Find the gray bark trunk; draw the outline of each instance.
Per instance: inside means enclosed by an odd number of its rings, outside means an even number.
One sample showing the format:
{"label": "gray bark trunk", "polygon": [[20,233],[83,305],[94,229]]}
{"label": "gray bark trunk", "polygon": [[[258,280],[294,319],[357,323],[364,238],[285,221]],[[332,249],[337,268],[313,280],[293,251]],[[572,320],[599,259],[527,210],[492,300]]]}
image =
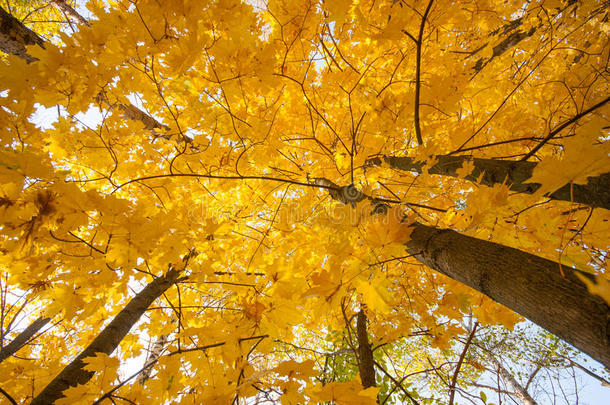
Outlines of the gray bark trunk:
{"label": "gray bark trunk", "polygon": [[512,391],[517,398],[525,405],[538,405],[537,403],[529,394],[524,388],[504,366],[492,355],[488,353],[484,352],[483,355],[485,358],[493,367],[500,376],[505,383]]}
{"label": "gray bark trunk", "polygon": [[38,60],[27,53],[26,45],[37,45],[44,48],[44,40],[3,9],[4,8],[0,7],[0,50],[6,53],[15,55],[29,62]]}
{"label": "gray bark trunk", "polygon": [[[610,307],[601,297],[590,293],[577,274],[593,282],[594,278],[591,274],[503,245],[470,237],[448,229],[440,229],[414,222],[410,240],[405,244],[408,252],[425,265],[486,295],[525,317],[581,350],[610,369]],[[332,198],[345,204],[345,199],[336,192],[347,189],[339,186],[324,178],[324,182],[315,182],[327,187],[332,185],[334,193],[329,193]],[[359,200],[368,199],[374,202],[373,198],[360,193]]]}
{"label": "gray bark trunk", "polygon": [[410,241],[406,243],[408,252],[425,265],[484,294],[536,323],[610,368],[610,308],[602,298],[589,292],[585,284],[578,278],[577,273],[593,281],[593,275],[562,265],[563,277],[558,263],[509,247],[463,235],[449,229],[439,229],[415,222]]}
{"label": "gray bark trunk", "polygon": [[98,353],[111,354],[131,328],[139,319],[146,310],[157,298],[178,281],[179,271],[172,269],[165,275],[154,280],[132,299],[84,350],[68,365],[32,400],[31,405],[48,405],[63,397],[63,391],[73,386],[86,383],[93,377],[94,373],[84,369],[85,364],[83,360]]}
{"label": "gray bark trunk", "polygon": [[40,317],[35,320],[9,343],[0,350],[0,362],[13,355],[24,346],[27,342],[31,340],[34,335],[47,324],[48,324],[51,318],[44,317]]}
{"label": "gray bark trunk", "polygon": [[[453,177],[458,177],[457,170],[466,162],[472,160],[474,164],[474,172],[466,177],[467,180],[490,186],[507,182],[512,191],[523,193],[532,194],[540,188],[540,184],[526,182],[532,175],[537,163],[525,161],[510,161],[504,160],[472,158],[468,156],[454,156],[440,155],[436,157],[438,162],[429,169],[429,173]],[[553,200],[572,201],[590,206],[610,209],[610,172],[602,175],[588,178],[588,183],[584,185],[576,184],[567,184],[547,196]],[[382,156],[367,160],[367,166],[378,166],[385,162],[395,169],[405,171],[422,172],[424,163],[415,161],[409,157]]]}
{"label": "gray bark trunk", "polygon": [[54,6],[66,15],[74,20],[80,24],[84,25],[89,26],[88,21],[82,16],[73,8],[63,0],[49,0],[48,2]]}
{"label": "gray bark trunk", "polygon": [[143,384],[149,379],[153,369],[154,364],[157,362],[163,351],[169,339],[169,335],[165,334],[158,337],[155,342],[152,349],[148,355],[145,361],[145,366],[140,374],[137,379],[138,383]]}

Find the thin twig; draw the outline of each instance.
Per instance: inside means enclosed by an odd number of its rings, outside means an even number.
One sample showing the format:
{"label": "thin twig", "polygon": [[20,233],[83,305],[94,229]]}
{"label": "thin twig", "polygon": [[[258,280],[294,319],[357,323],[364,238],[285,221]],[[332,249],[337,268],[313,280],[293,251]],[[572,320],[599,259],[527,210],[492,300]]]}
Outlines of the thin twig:
{"label": "thin twig", "polygon": [[520,161],[526,161],[531,157],[543,146],[556,135],[569,125],[577,121],[581,118],[598,108],[604,105],[610,101],[610,96],[600,102],[587,109],[576,115],[574,117],[560,125],[552,131],[537,145],[528,153]]}

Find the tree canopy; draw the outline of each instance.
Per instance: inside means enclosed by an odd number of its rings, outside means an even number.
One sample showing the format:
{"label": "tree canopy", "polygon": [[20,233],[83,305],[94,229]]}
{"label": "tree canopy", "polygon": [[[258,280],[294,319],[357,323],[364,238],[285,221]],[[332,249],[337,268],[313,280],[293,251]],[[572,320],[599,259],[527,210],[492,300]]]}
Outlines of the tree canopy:
{"label": "tree canopy", "polygon": [[[482,370],[466,352],[478,326],[502,324],[509,329],[524,316],[610,367],[610,279],[606,273],[610,230],[609,2],[589,0],[488,1],[484,0],[213,0],[90,0],[80,7],[92,14],[85,19],[64,1],[54,0],[42,8],[71,21],[63,27],[27,25],[21,3],[2,11],[0,78],[0,272],[0,387],[6,399],[36,404],[109,403],[243,403],[263,399],[289,404],[332,401],[348,405],[403,400],[430,404],[435,388],[453,402],[456,387]],[[426,391],[409,388],[426,369],[450,374]],[[462,321],[466,315],[478,321],[469,330]],[[454,353],[444,372],[441,364]]]}

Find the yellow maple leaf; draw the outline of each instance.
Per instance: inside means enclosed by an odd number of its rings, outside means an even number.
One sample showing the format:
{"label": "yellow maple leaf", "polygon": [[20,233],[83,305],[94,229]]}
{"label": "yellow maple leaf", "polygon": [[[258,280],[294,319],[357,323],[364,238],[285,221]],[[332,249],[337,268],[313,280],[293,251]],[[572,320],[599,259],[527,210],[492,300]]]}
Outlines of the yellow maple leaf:
{"label": "yellow maple leaf", "polygon": [[576,273],[579,278],[587,287],[592,294],[596,294],[603,298],[610,305],[610,280],[604,275],[599,275],[595,276],[595,282],[594,282],[582,274]]}
{"label": "yellow maple leaf", "polygon": [[357,280],[356,283],[356,289],[362,296],[363,300],[372,310],[384,313],[390,309],[388,302],[389,298],[387,290],[384,288],[383,283],[378,281],[373,284],[373,281]]}
{"label": "yellow maple leaf", "polygon": [[110,372],[114,372],[118,369],[119,365],[119,361],[117,358],[111,357],[104,353],[98,352],[94,356],[83,359],[83,361],[86,365],[84,367],[85,370],[93,372],[99,372],[103,371]]}
{"label": "yellow maple leaf", "polygon": [[356,377],[354,380],[346,382],[332,382],[322,387],[311,395],[318,401],[333,401],[338,405],[372,405],[377,403],[378,387],[370,387],[363,390],[360,378]]}
{"label": "yellow maple leaf", "polygon": [[400,207],[395,206],[388,210],[387,215],[375,215],[365,224],[364,231],[364,239],[371,247],[382,247],[391,246],[396,244],[401,245],[407,242],[410,238],[412,230],[410,226],[411,221],[407,221]]}
{"label": "yellow maple leaf", "polygon": [[307,360],[302,362],[298,362],[294,360],[290,360],[279,363],[273,370],[278,374],[292,378],[297,378],[302,379],[314,377],[319,374],[315,369],[315,362],[312,360]]}

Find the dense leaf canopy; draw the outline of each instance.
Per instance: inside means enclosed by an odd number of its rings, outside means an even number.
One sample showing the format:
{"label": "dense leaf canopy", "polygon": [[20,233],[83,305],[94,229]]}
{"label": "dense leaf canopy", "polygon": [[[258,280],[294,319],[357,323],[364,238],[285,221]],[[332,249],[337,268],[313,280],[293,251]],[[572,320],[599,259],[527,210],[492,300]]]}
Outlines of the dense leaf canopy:
{"label": "dense leaf canopy", "polygon": [[[572,267],[598,276],[591,289],[610,297],[606,270],[610,222],[609,151],[608,9],[605,1],[286,0],[252,1],[138,0],[90,1],[89,25],[72,23],[42,45],[28,45],[26,58],[7,54],[0,63],[0,253],[3,346],[36,317],[51,318],[46,331],[0,365],[0,386],[19,402],[34,399],[145,286],[157,295],[130,321],[117,349],[94,350],[83,359],[89,378],[63,392],[58,404],[109,402],[124,403],[229,403],[240,398],[281,398],[282,403],[337,400],[339,404],[374,403],[380,387],[363,388],[354,362],[358,336],[356,315],[363,308],[370,338],[379,367],[392,363],[395,379],[380,390],[417,401],[433,394],[394,387],[403,377],[444,361],[456,336],[467,332],[459,321],[470,313],[483,325],[500,323],[510,328],[521,317],[482,294],[427,267],[406,246],[417,223],[514,248],[556,262],[557,275]],[[159,352],[144,379],[136,377],[155,341]],[[476,364],[463,364],[462,377],[481,373]],[[347,365],[339,366],[341,350],[353,353]],[[500,177],[491,169],[510,161]],[[332,381],[336,372],[352,377]]]}

